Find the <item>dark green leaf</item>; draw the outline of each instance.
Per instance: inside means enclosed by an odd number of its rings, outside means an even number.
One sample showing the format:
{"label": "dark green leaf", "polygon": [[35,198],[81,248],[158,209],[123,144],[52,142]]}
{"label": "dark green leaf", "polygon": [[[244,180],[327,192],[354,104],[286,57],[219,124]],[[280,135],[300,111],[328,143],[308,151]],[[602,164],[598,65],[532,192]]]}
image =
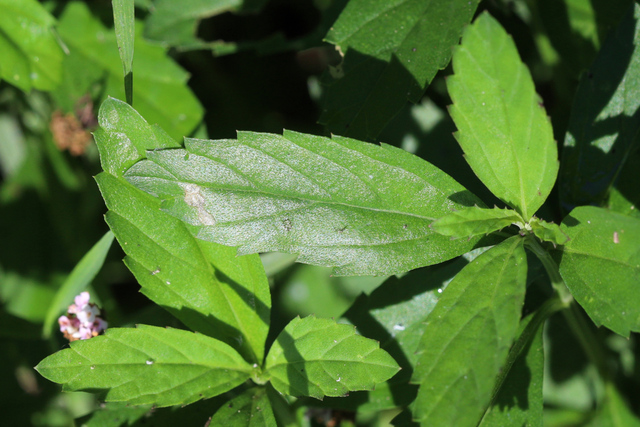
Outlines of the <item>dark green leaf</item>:
{"label": "dark green leaf", "polygon": [[527,328],[535,315],[531,315],[520,323],[518,342],[523,338],[528,341],[521,350],[505,377],[497,394],[479,426],[480,427],[502,427],[543,426],[543,421],[543,381],[544,365],[543,328],[541,324],[546,320],[536,324],[531,336],[523,337],[523,332],[528,333]]}
{"label": "dark green leaf", "polygon": [[[203,114],[202,106],[186,84],[188,74],[167,55],[164,48],[146,41],[141,37],[142,26],[137,24],[135,41],[136,49],[136,68],[133,97],[135,98],[136,107],[149,122],[159,124],[175,139],[180,139],[191,132],[200,121]],[[115,31],[105,28],[98,17],[92,15],[85,3],[73,2],[66,7],[60,19],[59,32],[70,50],[70,55],[79,55],[82,59],[78,63],[101,69],[106,76],[106,87],[103,94],[125,100],[125,93],[122,81],[122,71]],[[74,72],[81,73],[85,70],[80,68]]]}
{"label": "dark green leaf", "polygon": [[510,209],[499,209],[501,208],[487,209],[481,208],[474,206],[452,212],[437,220],[430,225],[433,230],[440,234],[456,238],[470,237],[487,234],[501,229],[515,223],[523,224],[525,222],[518,213]]}
{"label": "dark green leaf", "polygon": [[629,12],[615,32],[605,43],[590,70],[583,75],[573,105],[571,119],[564,143],[560,190],[564,207],[569,211],[575,206],[590,204],[600,205],[604,203],[629,154],[639,145],[637,135],[640,130],[640,32],[640,5],[634,3],[633,11]]}
{"label": "dark green leaf", "polygon": [[480,421],[491,399],[496,377],[502,368],[517,331],[524,299],[527,271],[527,264],[522,237],[514,236],[482,254],[463,269],[447,287],[435,308],[427,318],[423,336],[418,349],[419,357],[412,380],[421,385],[412,408],[414,419],[424,425],[460,426],[475,425]]}
{"label": "dark green leaf", "polygon": [[276,427],[276,422],[270,402],[264,387],[253,387],[227,402],[219,409],[211,419],[209,426],[246,427]]}
{"label": "dark green leaf", "polygon": [[351,0],[327,35],[327,41],[335,45],[343,55],[343,62],[334,72],[326,74],[323,81],[327,85],[322,114],[319,121],[327,126],[331,132],[366,140],[374,140],[385,126],[401,109],[407,101],[418,102],[437,71],[444,68],[450,61],[452,48],[459,40],[463,27],[469,23],[476,9],[478,0],[458,0]]}
{"label": "dark green leaf", "polygon": [[158,406],[185,405],[204,398],[212,397],[230,390],[250,378],[253,369],[234,349],[223,343],[203,335],[176,329],[169,329],[140,325],[136,328],[121,328],[109,329],[105,335],[71,343],[70,348],[58,352],[44,359],[36,368],[43,376],[52,381],[63,384],[63,389],[68,391],[91,390],[105,390],[107,401],[126,401],[131,405],[152,404]]}
{"label": "dark green leaf", "polygon": [[640,332],[640,294],[637,287],[640,279],[640,220],[595,207],[577,207],[563,220],[562,229],[571,239],[564,247],[559,265],[560,273],[577,302],[582,306],[596,325],[603,325],[621,335],[628,336],[630,331]]}
{"label": "dark green leaf", "polygon": [[65,311],[65,308],[71,304],[75,296],[79,294],[87,287],[101,268],[113,241],[114,236],[112,232],[107,232],[85,255],[75,267],[66,280],[57,292],[48,309],[43,326],[42,334],[47,339],[51,333],[53,325],[59,315]]}
{"label": "dark green leaf", "polygon": [[640,420],[631,410],[620,393],[611,382],[606,386],[604,403],[600,406],[598,414],[591,421],[588,425],[590,427],[640,427]]}
{"label": "dark green leaf", "polygon": [[266,375],[275,389],[281,393],[296,396],[309,396],[321,399],[325,396],[343,396],[350,391],[363,390],[372,390],[377,384],[387,380],[396,374],[400,368],[387,352],[379,348],[378,342],[356,334],[355,327],[337,323],[331,319],[311,317],[293,319],[279,335],[270,350],[266,358]]}
{"label": "dark green leaf", "polygon": [[210,44],[196,37],[197,26],[200,20],[231,11],[258,11],[267,0],[183,0],[179,2],[172,0],[156,0],[152,12],[147,19],[145,27],[145,38],[160,41],[172,46],[176,46],[182,49],[188,49],[207,48]]}
{"label": "dark green leaf", "polygon": [[159,201],[134,188],[123,180],[116,178],[126,166],[138,160],[145,149],[166,147],[172,140],[156,128],[151,127],[128,104],[112,99],[104,102],[99,115],[101,129],[95,134],[104,169],[110,173],[101,173],[96,178],[108,209],[107,220],[127,255],[126,262],[138,280],[145,295],[168,310],[191,328],[224,341],[235,348],[248,360],[259,362],[263,358],[265,341],[268,331],[270,311],[270,293],[263,267],[257,255],[236,257],[234,249],[195,239],[188,226],[160,210]]}
{"label": "dark green leaf", "polygon": [[454,75],[447,80],[447,87],[454,104],[449,110],[458,130],[456,137],[466,155],[466,159],[474,171],[486,186],[498,197],[519,212],[525,220],[530,219],[547,198],[554,184],[558,170],[557,149],[549,119],[536,92],[528,69],[521,61],[513,41],[496,20],[487,13],[483,13],[465,30],[461,45],[454,50],[453,61]]}
{"label": "dark green leaf", "polygon": [[300,262],[334,267],[335,275],[388,275],[443,261],[470,250],[477,240],[455,242],[430,230],[428,226],[433,220],[453,210],[481,202],[439,169],[405,151],[386,145],[378,146],[342,137],[326,138],[287,131],[283,136],[245,132],[238,133],[238,140],[211,141],[186,139],[186,150],[161,150],[147,153],[149,160],[134,165],[127,173],[127,179],[136,186],[163,199],[163,208],[184,221],[200,228],[199,238],[239,247],[238,254],[272,251],[298,253]]}
{"label": "dark green leaf", "polygon": [[0,0],[0,77],[28,93],[33,88],[41,90],[51,90],[55,88],[60,80],[63,53],[52,31],[55,20],[43,7],[37,0]]}

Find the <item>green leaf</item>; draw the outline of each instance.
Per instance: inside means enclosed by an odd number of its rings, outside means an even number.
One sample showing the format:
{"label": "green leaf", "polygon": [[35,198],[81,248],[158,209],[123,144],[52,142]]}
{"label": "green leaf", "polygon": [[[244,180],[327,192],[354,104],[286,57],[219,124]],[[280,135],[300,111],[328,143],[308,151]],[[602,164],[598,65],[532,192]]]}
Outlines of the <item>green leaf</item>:
{"label": "green leaf", "polygon": [[245,427],[276,427],[276,422],[270,402],[264,387],[254,387],[247,390],[224,405],[214,414],[210,421],[210,426]]}
{"label": "green leaf", "polygon": [[[202,107],[186,83],[188,74],[167,55],[164,48],[148,42],[141,37],[142,26],[137,22],[135,35],[136,55],[136,77],[133,95],[136,101],[136,107],[149,122],[160,124],[173,139],[180,139],[191,132],[201,120],[203,113]],[[122,82],[122,71],[115,31],[105,28],[97,16],[92,15],[85,3],[73,2],[66,7],[60,19],[59,30],[61,36],[69,47],[70,55],[79,55],[83,60],[76,61],[92,68],[100,68],[106,76],[106,85],[103,96],[108,95],[125,100],[126,96]],[[80,68],[74,71],[81,74],[84,69]]]}
{"label": "green leaf", "polygon": [[277,337],[266,358],[266,370],[265,375],[269,376],[272,386],[281,393],[294,396],[309,396],[321,399],[325,396],[343,396],[350,391],[365,390],[372,390],[376,384],[387,380],[397,373],[400,368],[390,355],[378,347],[380,343],[356,334],[354,326],[337,323],[331,319],[311,317],[293,319]]}
{"label": "green leaf", "polygon": [[257,12],[267,0],[185,0],[178,2],[171,0],[156,0],[150,14],[146,20],[145,31],[145,37],[152,40],[156,40],[181,49],[188,49],[205,48],[211,44],[196,37],[197,27],[200,20],[228,12],[242,11],[249,12]]}
{"label": "green leaf", "polygon": [[559,225],[542,220],[534,217],[528,222],[535,236],[537,236],[540,240],[550,242],[554,244],[554,246],[559,245],[564,245],[570,240],[569,236],[565,233]]}
{"label": "green leaf", "polygon": [[121,101],[110,99],[102,105],[99,115],[100,129],[95,135],[104,169],[110,173],[99,174],[96,178],[108,209],[107,220],[128,257],[124,260],[142,287],[142,292],[155,302],[165,308],[191,328],[221,340],[235,348],[248,360],[258,363],[263,359],[265,342],[268,331],[271,304],[269,287],[259,255],[236,257],[234,249],[195,239],[190,227],[160,210],[159,201],[136,189],[117,176],[130,164],[140,159],[147,149],[165,147],[173,141],[156,128],[149,126],[135,110]]}
{"label": "green leaf", "polygon": [[447,80],[447,87],[453,102],[450,113],[458,129],[456,137],[466,155],[466,160],[480,179],[496,196],[515,209],[527,220],[532,217],[548,196],[554,184],[558,169],[557,152],[550,121],[535,90],[529,71],[520,59],[514,42],[495,19],[487,13],[483,13],[465,30],[461,45],[454,50],[453,59],[454,75]]}
{"label": "green leaf", "polygon": [[640,130],[640,30],[640,5],[634,3],[633,10],[629,11],[614,33],[606,41],[589,71],[583,75],[575,97],[569,127],[565,138],[559,188],[564,207],[569,211],[575,206],[591,204],[600,205],[604,204],[615,181],[629,156],[639,145],[637,135]]}
{"label": "green leaf", "polygon": [[476,9],[478,0],[441,0],[350,0],[347,5],[327,35],[327,41],[335,45],[344,56],[343,62],[336,71],[324,75],[323,82],[327,86],[320,123],[325,124],[331,132],[366,140],[374,140],[385,126],[401,109],[407,101],[418,102],[437,71],[444,68],[450,61],[452,48],[458,41],[463,28],[469,23]]}
{"label": "green leaf", "polygon": [[430,230],[428,226],[433,220],[453,210],[481,202],[446,174],[424,161],[402,150],[386,145],[378,146],[342,137],[327,138],[287,131],[281,135],[240,132],[237,140],[210,141],[186,139],[186,150],[161,150],[147,153],[149,160],[134,165],[126,174],[127,179],[139,188],[163,199],[163,208],[184,221],[199,227],[198,237],[231,246],[239,246],[238,254],[275,251],[300,254],[299,262],[334,267],[335,275],[388,275],[443,261],[470,250],[478,240],[452,242]]}
{"label": "green leaf", "polygon": [[640,220],[591,206],[575,208],[563,221],[562,226],[563,230],[571,239],[557,255],[562,258],[559,264],[560,274],[574,297],[597,326],[603,325],[623,336],[628,336],[630,331],[640,332],[640,295],[638,291],[640,276]]}
{"label": "green leaf", "polygon": [[470,237],[487,234],[501,229],[515,223],[523,223],[524,221],[518,213],[510,209],[499,209],[501,208],[487,209],[481,208],[474,206],[452,212],[437,220],[430,225],[433,230],[440,234],[454,238]]}
{"label": "green leaf", "polygon": [[102,267],[114,237],[112,232],[107,232],[84,256],[74,268],[64,283],[56,293],[54,298],[49,307],[43,326],[42,333],[44,338],[48,338],[51,335],[52,327],[57,318],[71,303],[74,297],[87,287]]}
{"label": "green leaf", "polygon": [[43,7],[37,0],[0,0],[0,77],[24,91],[29,92],[32,88],[42,90],[52,90],[60,81],[63,53],[54,35],[53,30],[55,20]]}
{"label": "green leaf", "polygon": [[594,417],[588,425],[590,427],[640,427],[640,419],[632,412],[627,403],[613,384],[610,381],[606,386],[604,403],[600,406],[598,414]]}
{"label": "green leaf", "polygon": [[424,425],[476,425],[482,417],[491,399],[495,381],[505,362],[510,347],[516,335],[524,299],[527,271],[527,264],[522,237],[514,236],[482,254],[462,270],[447,287],[435,308],[428,317],[418,351],[419,357],[412,380],[421,385],[412,408],[414,419]]}
{"label": "green leaf", "polygon": [[124,72],[124,83],[127,103],[132,105],[133,101],[132,96],[132,83],[133,79],[132,68],[134,49],[135,25],[134,0],[112,0],[114,19],[114,26],[118,48]]}
{"label": "green leaf", "polygon": [[252,367],[234,350],[226,344],[203,335],[177,329],[169,329],[140,325],[136,328],[116,328],[107,330],[105,335],[71,343],[70,348],[58,352],[44,359],[36,368],[46,379],[63,384],[64,391],[106,390],[106,401],[127,401],[130,405],[151,404],[158,406],[185,405],[204,398],[209,398],[230,390],[250,378]]}
{"label": "green leaf", "polygon": [[518,338],[510,350],[506,365],[503,369],[508,370],[500,373],[491,405],[478,427],[527,426],[543,426],[543,378],[544,368],[543,325],[550,315],[563,308],[563,303],[556,299],[547,301],[536,312],[521,321],[518,332]]}
{"label": "green leaf", "polygon": [[613,211],[638,218],[640,219],[640,180],[637,179],[637,171],[640,170],[640,149],[635,152],[630,154],[621,170],[615,185],[611,190],[607,204],[607,208]]}

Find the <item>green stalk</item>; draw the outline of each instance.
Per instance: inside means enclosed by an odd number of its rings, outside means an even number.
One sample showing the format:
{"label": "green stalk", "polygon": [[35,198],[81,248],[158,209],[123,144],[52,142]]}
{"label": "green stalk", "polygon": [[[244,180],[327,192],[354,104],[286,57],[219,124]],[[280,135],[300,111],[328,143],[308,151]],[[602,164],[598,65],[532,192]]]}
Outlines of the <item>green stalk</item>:
{"label": "green stalk", "polygon": [[605,356],[601,348],[601,345],[589,327],[561,276],[557,265],[550,255],[539,243],[534,236],[529,234],[526,238],[525,244],[537,257],[542,263],[549,276],[552,286],[567,309],[563,310],[563,314],[571,329],[578,339],[583,349],[592,363],[595,365],[602,379],[607,381],[609,377]]}

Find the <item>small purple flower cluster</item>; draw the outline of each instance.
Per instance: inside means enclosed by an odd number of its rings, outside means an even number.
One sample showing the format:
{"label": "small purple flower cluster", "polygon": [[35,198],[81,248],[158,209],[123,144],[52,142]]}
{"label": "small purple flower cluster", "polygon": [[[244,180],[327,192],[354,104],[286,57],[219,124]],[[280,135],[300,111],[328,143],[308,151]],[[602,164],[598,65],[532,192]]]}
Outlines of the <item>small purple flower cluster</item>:
{"label": "small purple flower cluster", "polygon": [[89,292],[83,292],[74,299],[75,304],[70,305],[68,309],[67,314],[59,317],[58,322],[60,326],[60,330],[69,341],[88,339],[98,335],[107,328],[108,324],[100,317],[101,311],[95,304],[89,302],[90,296]]}

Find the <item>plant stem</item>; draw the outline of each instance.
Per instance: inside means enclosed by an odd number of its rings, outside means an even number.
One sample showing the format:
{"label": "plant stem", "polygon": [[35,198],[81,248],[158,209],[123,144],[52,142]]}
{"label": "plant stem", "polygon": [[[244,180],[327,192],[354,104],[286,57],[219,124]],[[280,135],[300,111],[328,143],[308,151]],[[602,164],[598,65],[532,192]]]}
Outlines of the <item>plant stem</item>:
{"label": "plant stem", "polygon": [[536,256],[540,260],[549,276],[552,286],[559,296],[561,301],[567,305],[573,301],[573,297],[567,287],[559,272],[558,266],[547,251],[543,248],[532,234],[528,234],[526,237],[525,244]]}
{"label": "plant stem", "polygon": [[605,357],[600,343],[590,329],[566,285],[559,272],[558,266],[547,251],[541,246],[533,235],[527,235],[525,242],[527,246],[538,258],[542,263],[549,276],[552,286],[567,309],[563,310],[563,314],[573,332],[577,337],[583,349],[592,363],[595,365],[602,379],[607,381],[609,377],[605,361]]}

